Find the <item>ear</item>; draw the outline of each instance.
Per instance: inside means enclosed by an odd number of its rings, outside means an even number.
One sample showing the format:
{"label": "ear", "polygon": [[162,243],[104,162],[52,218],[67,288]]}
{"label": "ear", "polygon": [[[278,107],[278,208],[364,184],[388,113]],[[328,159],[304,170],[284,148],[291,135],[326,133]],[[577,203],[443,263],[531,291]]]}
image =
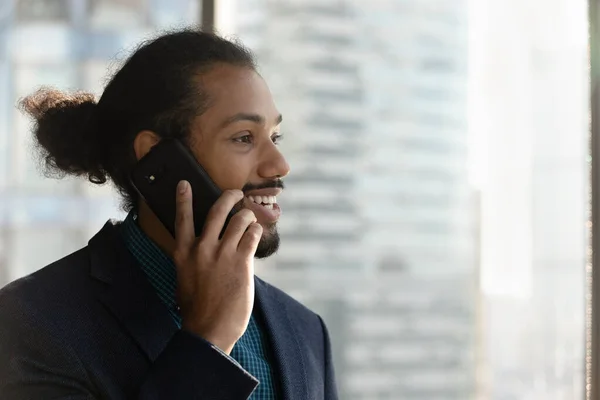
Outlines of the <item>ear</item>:
{"label": "ear", "polygon": [[139,160],[149,152],[151,148],[155,145],[160,141],[160,137],[155,133],[151,131],[147,130],[143,130],[138,133],[135,138],[133,144],[134,149],[137,161]]}

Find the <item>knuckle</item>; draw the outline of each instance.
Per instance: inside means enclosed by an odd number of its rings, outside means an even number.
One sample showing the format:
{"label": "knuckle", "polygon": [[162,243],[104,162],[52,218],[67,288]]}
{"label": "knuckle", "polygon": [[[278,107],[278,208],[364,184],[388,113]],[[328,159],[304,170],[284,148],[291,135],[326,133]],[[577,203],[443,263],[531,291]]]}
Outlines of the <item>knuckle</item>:
{"label": "knuckle", "polygon": [[188,215],[184,210],[180,210],[177,214],[176,212],[175,222],[180,224],[184,222],[187,219]]}
{"label": "knuckle", "polygon": [[221,203],[230,201],[230,200],[233,196],[233,194],[231,190],[227,190],[223,191],[217,201],[217,203]]}
{"label": "knuckle", "polygon": [[212,210],[213,212],[217,214],[225,213],[228,212],[228,204],[225,202],[217,202],[213,205]]}
{"label": "knuckle", "polygon": [[236,189],[228,189],[223,192],[222,196],[226,197],[230,197],[236,198],[240,196],[241,196],[241,191]]}
{"label": "knuckle", "polygon": [[190,199],[189,193],[181,194],[178,193],[176,197],[176,203],[181,204],[187,203]]}
{"label": "knuckle", "polygon": [[209,260],[212,258],[212,254],[209,247],[205,243],[201,242],[200,242],[197,247],[196,249],[196,253],[198,257],[202,260]]}
{"label": "knuckle", "polygon": [[255,240],[260,238],[262,235],[262,227],[258,224],[253,224],[248,230],[246,233],[250,238]]}
{"label": "knuckle", "polygon": [[243,209],[236,213],[232,219],[234,219],[237,221],[243,222],[249,220],[254,219],[255,217],[254,213],[250,210],[246,209]]}
{"label": "knuckle", "polygon": [[224,203],[230,207],[242,198],[243,196],[242,192],[239,190],[227,190],[222,194],[223,202]]}
{"label": "knuckle", "polygon": [[241,214],[238,212],[232,217],[230,222],[229,225],[237,226],[242,224],[243,219],[243,215],[239,215]]}
{"label": "knuckle", "polygon": [[259,240],[261,235],[255,231],[251,231],[253,232],[248,232],[249,239],[251,239],[254,243],[254,241]]}
{"label": "knuckle", "polygon": [[186,201],[177,200],[175,206],[175,214],[177,218],[185,219],[190,213],[190,211]]}

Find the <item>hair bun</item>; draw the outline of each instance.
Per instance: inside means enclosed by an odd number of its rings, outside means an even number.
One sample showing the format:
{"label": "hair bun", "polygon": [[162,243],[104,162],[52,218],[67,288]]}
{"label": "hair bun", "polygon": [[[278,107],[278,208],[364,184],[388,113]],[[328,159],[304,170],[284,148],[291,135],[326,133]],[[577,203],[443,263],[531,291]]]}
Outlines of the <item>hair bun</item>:
{"label": "hair bun", "polygon": [[93,94],[85,92],[66,93],[52,88],[44,87],[20,101],[20,108],[34,119],[35,125],[33,132],[41,155],[44,159],[47,175],[74,175],[78,176],[87,174],[90,181],[97,184],[101,184],[107,182],[107,175],[103,165],[103,161],[98,155],[104,153],[97,148],[101,145],[94,123],[97,103]]}

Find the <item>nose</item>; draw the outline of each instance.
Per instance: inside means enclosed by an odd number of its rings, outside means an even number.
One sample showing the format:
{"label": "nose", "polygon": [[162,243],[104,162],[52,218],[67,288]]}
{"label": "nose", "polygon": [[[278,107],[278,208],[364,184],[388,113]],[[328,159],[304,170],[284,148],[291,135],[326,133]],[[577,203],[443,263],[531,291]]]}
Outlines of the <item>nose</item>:
{"label": "nose", "polygon": [[274,143],[270,143],[263,153],[262,160],[259,166],[258,173],[261,177],[267,179],[282,178],[288,175],[290,171],[290,166],[285,158],[279,149]]}

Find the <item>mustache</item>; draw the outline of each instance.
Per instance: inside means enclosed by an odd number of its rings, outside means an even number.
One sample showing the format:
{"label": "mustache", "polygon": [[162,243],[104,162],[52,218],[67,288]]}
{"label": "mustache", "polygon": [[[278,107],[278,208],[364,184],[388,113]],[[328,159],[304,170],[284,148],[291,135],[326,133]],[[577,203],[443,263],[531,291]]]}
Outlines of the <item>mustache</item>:
{"label": "mustache", "polygon": [[276,179],[276,180],[269,181],[256,184],[252,183],[247,183],[241,190],[245,193],[249,191],[262,189],[273,188],[277,188],[284,189],[285,187],[284,181],[280,179]]}

